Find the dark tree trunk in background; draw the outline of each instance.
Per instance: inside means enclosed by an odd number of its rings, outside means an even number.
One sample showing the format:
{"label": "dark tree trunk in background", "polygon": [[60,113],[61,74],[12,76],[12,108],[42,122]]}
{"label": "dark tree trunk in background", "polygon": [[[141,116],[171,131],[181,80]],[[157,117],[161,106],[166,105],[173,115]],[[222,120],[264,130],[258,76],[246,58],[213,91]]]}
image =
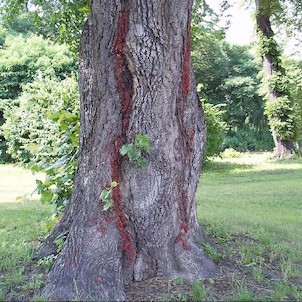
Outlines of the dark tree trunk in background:
{"label": "dark tree trunk in background", "polygon": [[[257,28],[258,32],[262,33],[266,38],[274,38],[274,33],[271,27],[269,8],[269,3],[265,0],[255,0],[256,6],[256,11],[257,15],[256,18]],[[294,151],[294,145],[292,140],[284,140],[279,137],[273,129],[271,129],[272,134],[274,141],[275,147],[275,151],[274,156],[277,158],[285,158],[290,156]],[[268,53],[264,54],[262,58],[263,62],[263,66],[264,76],[267,82],[275,73],[277,73],[280,67],[275,65],[273,62],[275,58],[273,57],[279,55],[268,51]],[[281,96],[279,92],[275,88],[271,88],[268,84],[268,102],[276,102],[277,98]]]}
{"label": "dark tree trunk in background", "polygon": [[[69,232],[64,248],[51,270],[45,292],[54,300],[70,300],[74,298],[104,300],[121,300],[125,298],[124,285],[132,281],[141,281],[155,276],[169,278],[198,279],[216,274],[216,267],[205,255],[198,240],[203,236],[197,221],[195,197],[205,142],[205,128],[203,115],[196,92],[190,57],[190,20],[192,1],[170,0],[93,0],[92,5],[92,15],[86,24],[81,40],[80,61],[81,123],[79,160],[72,199],[62,219]],[[121,156],[119,151],[123,144],[132,143],[138,133],[150,136],[152,152],[147,158],[149,167],[143,168]],[[105,212],[100,197],[101,191],[113,181],[120,183],[113,190],[113,207]]]}

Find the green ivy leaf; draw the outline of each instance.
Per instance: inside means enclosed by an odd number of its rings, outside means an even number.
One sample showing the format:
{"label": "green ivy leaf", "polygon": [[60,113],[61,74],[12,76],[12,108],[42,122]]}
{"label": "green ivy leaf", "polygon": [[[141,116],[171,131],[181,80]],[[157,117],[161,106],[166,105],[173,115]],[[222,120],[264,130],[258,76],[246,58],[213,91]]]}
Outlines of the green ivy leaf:
{"label": "green ivy leaf", "polygon": [[101,193],[100,198],[103,202],[107,202],[110,201],[111,189],[112,188],[105,188]]}
{"label": "green ivy leaf", "polygon": [[104,211],[106,211],[112,207],[112,203],[110,200],[106,202],[103,208]]}
{"label": "green ivy leaf", "polygon": [[54,194],[49,191],[44,191],[42,192],[41,193],[41,202],[44,203],[50,203],[52,201],[53,197]]}
{"label": "green ivy leaf", "polygon": [[127,154],[130,161],[134,161],[138,160],[141,156],[141,150],[136,148],[130,148],[132,149],[128,151]]}
{"label": "green ivy leaf", "polygon": [[135,145],[137,148],[145,150],[149,155],[151,153],[150,138],[148,135],[144,135],[140,134],[136,136],[135,141]]}
{"label": "green ivy leaf", "polygon": [[120,150],[120,154],[123,156],[124,156],[133,148],[131,144],[125,144],[125,146],[124,144]]}
{"label": "green ivy leaf", "polygon": [[112,181],[114,182],[111,182],[111,188],[113,188],[119,185],[118,184],[116,181]]}
{"label": "green ivy leaf", "polygon": [[55,121],[55,122],[59,120],[62,114],[62,111],[58,111],[54,113],[48,112],[47,111],[46,116],[53,121]]}
{"label": "green ivy leaf", "polygon": [[78,145],[78,135],[76,134],[71,134],[70,137],[69,137],[73,145],[73,146],[77,147]]}
{"label": "green ivy leaf", "polygon": [[147,168],[148,167],[148,163],[146,159],[144,158],[139,158],[137,161],[137,163],[139,166],[143,168]]}

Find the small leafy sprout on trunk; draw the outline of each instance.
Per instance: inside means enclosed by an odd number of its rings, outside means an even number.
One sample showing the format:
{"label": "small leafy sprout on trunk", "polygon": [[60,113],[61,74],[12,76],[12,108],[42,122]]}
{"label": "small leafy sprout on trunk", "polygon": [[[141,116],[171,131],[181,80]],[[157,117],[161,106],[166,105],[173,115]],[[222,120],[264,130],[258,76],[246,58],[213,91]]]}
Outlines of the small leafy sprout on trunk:
{"label": "small leafy sprout on trunk", "polygon": [[104,206],[103,210],[106,211],[111,208],[113,204],[112,199],[112,191],[114,187],[118,186],[118,183],[114,181],[112,183],[111,181],[110,187],[106,187],[106,188],[102,190],[100,197],[100,199],[104,202]]}
{"label": "small leafy sprout on trunk", "polygon": [[136,135],[134,145],[132,144],[124,144],[120,150],[120,154],[123,156],[127,155],[128,158],[130,162],[133,161],[137,163],[140,167],[146,168],[148,165],[147,161],[143,153],[145,152],[149,155],[151,153],[150,138],[148,135],[138,134],[140,135]]}
{"label": "small leafy sprout on trunk", "polygon": [[58,253],[62,251],[64,246],[64,244],[66,240],[67,236],[69,232],[68,230],[66,231],[65,231],[59,234],[55,240],[54,239],[54,243],[57,245],[57,249]]}

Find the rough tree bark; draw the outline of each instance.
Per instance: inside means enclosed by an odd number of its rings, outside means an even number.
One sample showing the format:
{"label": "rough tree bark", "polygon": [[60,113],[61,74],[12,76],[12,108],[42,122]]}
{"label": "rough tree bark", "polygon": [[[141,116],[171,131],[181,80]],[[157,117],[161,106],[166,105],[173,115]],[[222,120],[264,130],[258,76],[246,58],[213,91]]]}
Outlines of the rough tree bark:
{"label": "rough tree bark", "polygon": [[[193,0],[92,0],[91,5],[92,15],[86,24],[81,38],[80,59],[81,124],[78,166],[71,203],[62,219],[63,229],[70,229],[63,251],[59,255],[49,275],[49,282],[44,291],[53,300],[70,300],[74,298],[105,300],[125,300],[124,285],[132,281],[139,281],[156,276],[171,278],[197,279],[211,276],[217,272],[215,265],[207,258],[198,242],[202,235],[196,216],[195,194],[199,177],[205,142],[205,128],[202,110],[196,93],[190,55],[190,19]],[[123,144],[133,142],[137,133],[150,136],[152,152],[147,158],[149,167],[143,168],[121,156],[119,151]],[[105,212],[100,196],[103,189],[109,186],[113,180],[120,184],[112,191],[113,207]],[[59,226],[54,231],[58,232]]]}
{"label": "rough tree bark", "polygon": [[[258,32],[262,33],[266,38],[274,38],[274,33],[271,26],[269,9],[269,5],[268,1],[260,0],[255,0],[256,6],[256,20],[257,28]],[[286,158],[290,156],[294,151],[294,146],[293,141],[289,139],[285,140],[280,138],[272,128],[271,130],[275,146],[275,150],[274,157],[279,158]],[[275,53],[269,52],[264,54],[262,58],[264,75],[267,81],[276,73],[278,72],[280,67],[273,64]],[[281,96],[279,92],[274,88],[273,88],[268,85],[268,102],[276,102],[277,98]]]}

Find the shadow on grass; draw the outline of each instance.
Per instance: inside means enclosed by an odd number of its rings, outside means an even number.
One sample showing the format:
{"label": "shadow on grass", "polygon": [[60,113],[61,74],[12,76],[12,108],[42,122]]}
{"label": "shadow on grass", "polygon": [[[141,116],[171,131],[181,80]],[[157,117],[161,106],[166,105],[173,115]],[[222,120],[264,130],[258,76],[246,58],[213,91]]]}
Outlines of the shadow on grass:
{"label": "shadow on grass", "polygon": [[299,159],[294,158],[290,159],[281,159],[275,160],[275,164],[278,165],[280,164],[285,165],[301,164],[302,164],[302,158],[297,158]]}
{"label": "shadow on grass", "polygon": [[237,169],[244,170],[251,169],[255,166],[254,165],[246,164],[242,164],[227,162],[222,162],[206,161],[203,165],[203,172],[205,173],[209,172],[214,173],[229,173],[233,171],[234,170],[239,170]]}
{"label": "shadow on grass", "polygon": [[258,169],[253,169],[258,165],[252,164],[224,161],[205,161],[203,165],[203,173],[210,173],[229,174],[235,171],[239,174],[241,173],[245,174],[247,173],[267,175],[294,174],[299,174],[302,170],[302,166],[300,169],[300,165],[302,165],[302,159],[289,159],[285,160],[275,160],[271,163],[275,166],[265,168],[260,170]]}

